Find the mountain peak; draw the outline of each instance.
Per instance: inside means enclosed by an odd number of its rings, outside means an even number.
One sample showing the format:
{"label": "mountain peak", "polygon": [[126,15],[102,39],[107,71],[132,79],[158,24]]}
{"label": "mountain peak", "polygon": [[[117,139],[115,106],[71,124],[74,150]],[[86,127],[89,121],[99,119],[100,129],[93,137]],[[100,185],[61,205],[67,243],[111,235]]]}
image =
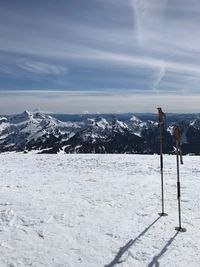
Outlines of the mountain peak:
{"label": "mountain peak", "polygon": [[25,110],[22,114],[26,116],[30,116],[32,114],[27,110]]}
{"label": "mountain peak", "polygon": [[130,118],[130,121],[140,123],[138,122],[142,122],[142,120],[141,120],[134,115]]}
{"label": "mountain peak", "polygon": [[23,110],[25,111],[21,113],[21,116],[25,118],[29,118],[32,114],[27,110]]}

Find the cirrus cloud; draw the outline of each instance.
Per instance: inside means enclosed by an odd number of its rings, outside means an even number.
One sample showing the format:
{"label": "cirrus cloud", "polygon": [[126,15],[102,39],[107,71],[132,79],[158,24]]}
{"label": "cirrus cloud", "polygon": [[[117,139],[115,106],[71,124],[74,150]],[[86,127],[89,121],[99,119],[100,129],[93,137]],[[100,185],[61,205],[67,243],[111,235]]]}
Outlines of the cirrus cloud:
{"label": "cirrus cloud", "polygon": [[17,66],[26,71],[33,73],[42,75],[45,74],[50,74],[55,75],[64,74],[68,72],[68,69],[64,67],[56,65],[45,63],[44,62],[22,59],[23,60],[18,60],[16,63]]}

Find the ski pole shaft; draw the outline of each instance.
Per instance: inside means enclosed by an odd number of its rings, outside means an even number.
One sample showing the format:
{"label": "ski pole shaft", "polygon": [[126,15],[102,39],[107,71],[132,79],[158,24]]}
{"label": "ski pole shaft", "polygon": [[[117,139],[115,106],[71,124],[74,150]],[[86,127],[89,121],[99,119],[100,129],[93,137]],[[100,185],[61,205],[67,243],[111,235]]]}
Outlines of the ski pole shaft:
{"label": "ski pole shaft", "polygon": [[179,225],[180,230],[181,228],[181,211],[180,198],[181,194],[180,185],[180,178],[179,163],[179,143],[180,142],[176,141],[176,151],[177,167],[177,195],[178,205],[178,209]]}
{"label": "ski pole shaft", "polygon": [[[180,176],[179,167],[179,161],[182,165],[183,164],[182,153],[181,147],[182,141],[181,134],[180,130],[178,126],[175,127],[176,145],[176,154],[177,172],[177,192],[178,208],[178,212],[179,226],[175,228],[176,230],[181,232],[185,232],[187,230],[184,228],[182,228],[181,223],[181,204],[180,200],[181,196]],[[180,160],[179,158],[180,156]]]}
{"label": "ski pole shaft", "polygon": [[160,124],[160,162],[161,178],[161,188],[162,204],[162,214],[164,214],[164,192],[163,177],[163,157],[162,144],[163,146],[162,141],[162,124]]}
{"label": "ski pole shaft", "polygon": [[160,164],[161,180],[161,198],[162,212],[158,214],[161,216],[167,216],[166,212],[165,214],[164,211],[164,187],[163,170],[163,131],[164,119],[166,118],[166,114],[162,111],[161,107],[159,107],[157,108],[158,112],[158,126],[160,130]]}
{"label": "ski pole shaft", "polygon": [[183,164],[183,158],[181,145],[179,145],[179,149],[180,159],[180,163]]}

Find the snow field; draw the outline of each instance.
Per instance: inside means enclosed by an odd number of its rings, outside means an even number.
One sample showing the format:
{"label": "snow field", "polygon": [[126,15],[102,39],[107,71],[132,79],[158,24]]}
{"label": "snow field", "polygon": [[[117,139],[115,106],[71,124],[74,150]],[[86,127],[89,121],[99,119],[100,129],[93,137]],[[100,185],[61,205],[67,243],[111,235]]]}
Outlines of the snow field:
{"label": "snow field", "polygon": [[190,156],[184,157],[184,165],[180,167],[181,179],[181,189],[182,225],[187,229],[187,233],[177,233],[174,228],[178,223],[176,192],[176,156],[164,156],[165,210],[169,216],[160,218],[157,213],[161,211],[159,157],[155,155],[69,155],[65,154],[49,155],[14,153],[0,153],[0,265],[13,267],[30,266],[38,267],[42,266],[69,267],[128,266],[140,267],[145,266],[185,266],[196,267],[200,266],[200,176],[200,157]]}

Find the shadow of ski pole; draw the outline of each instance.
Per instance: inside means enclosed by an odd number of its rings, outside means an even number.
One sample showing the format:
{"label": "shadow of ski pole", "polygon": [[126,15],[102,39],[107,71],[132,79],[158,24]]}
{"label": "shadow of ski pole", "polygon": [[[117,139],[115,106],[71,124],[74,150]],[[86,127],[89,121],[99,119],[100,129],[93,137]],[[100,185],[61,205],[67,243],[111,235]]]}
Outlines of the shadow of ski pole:
{"label": "shadow of ski pole", "polygon": [[123,247],[121,247],[113,260],[108,264],[103,267],[111,267],[117,264],[119,264],[123,262],[123,260],[120,260],[123,255],[126,251],[128,251],[129,248],[134,245],[134,243],[148,231],[161,217],[160,216],[155,220],[143,231],[134,239],[132,239],[126,243]]}
{"label": "shadow of ski pole", "polygon": [[175,239],[179,232],[176,232],[168,241],[161,251],[160,252],[160,253],[154,256],[152,260],[148,265],[148,267],[152,267],[153,266],[157,267],[160,266],[159,259],[165,252],[166,254],[166,252],[168,248],[172,243],[174,239]]}

